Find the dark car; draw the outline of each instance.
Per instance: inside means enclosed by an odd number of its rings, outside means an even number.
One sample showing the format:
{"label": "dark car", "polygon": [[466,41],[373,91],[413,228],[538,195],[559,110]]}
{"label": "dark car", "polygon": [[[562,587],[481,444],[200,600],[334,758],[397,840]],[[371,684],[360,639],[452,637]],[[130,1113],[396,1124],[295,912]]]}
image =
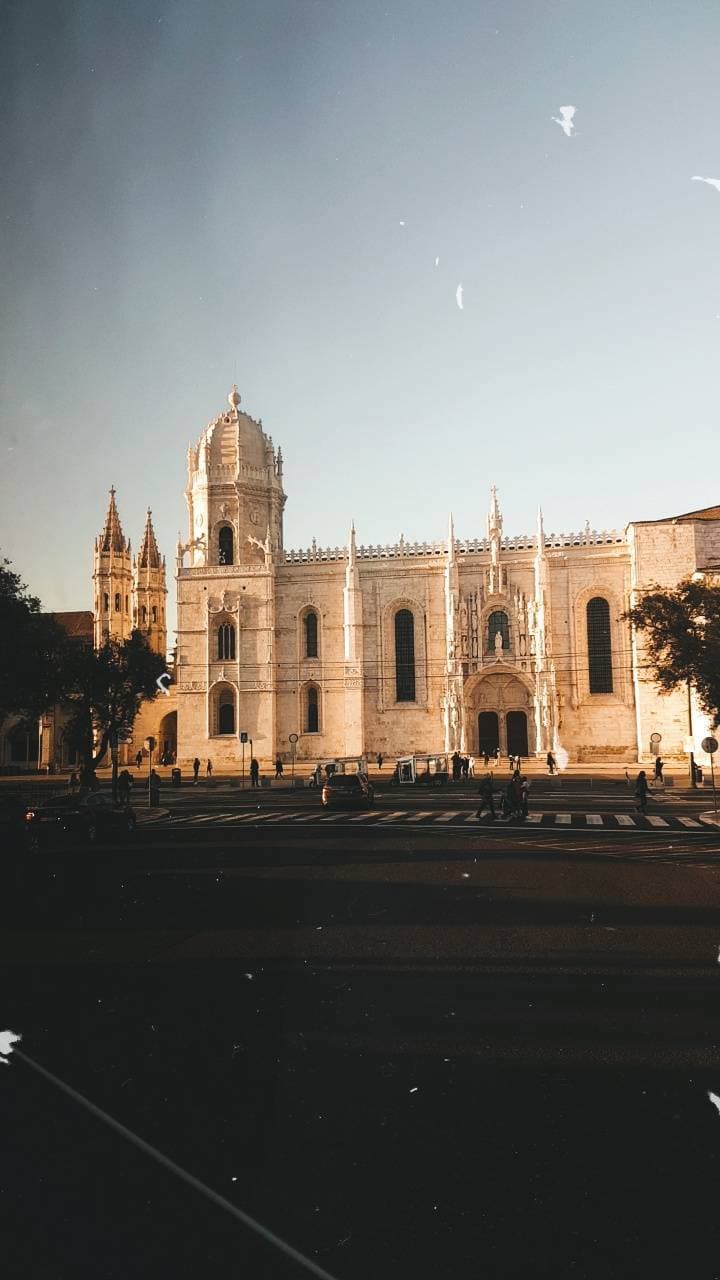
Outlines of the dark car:
{"label": "dark car", "polygon": [[112,801],[100,793],[95,792],[84,796],[64,796],[49,800],[35,809],[28,815],[31,828],[35,831],[40,845],[76,842],[92,845],[100,841],[133,835],[136,827],[136,817],[134,809],[127,803],[113,805]]}
{"label": "dark car", "polygon": [[363,774],[359,773],[349,774],[340,774],[336,773],[327,778],[322,790],[322,804],[326,807],[338,807],[371,806],[374,801],[374,789],[368,778]]}
{"label": "dark car", "polygon": [[30,812],[26,803],[16,796],[3,796],[0,800],[0,848],[8,855],[21,855],[34,851],[37,846],[37,837],[29,816]]}

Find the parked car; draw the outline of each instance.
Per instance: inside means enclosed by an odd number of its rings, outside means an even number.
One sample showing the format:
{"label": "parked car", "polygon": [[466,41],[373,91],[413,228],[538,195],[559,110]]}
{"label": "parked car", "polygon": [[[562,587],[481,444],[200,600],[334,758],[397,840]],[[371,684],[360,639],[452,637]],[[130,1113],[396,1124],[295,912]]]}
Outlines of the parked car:
{"label": "parked car", "polygon": [[33,852],[37,847],[37,837],[29,816],[30,812],[26,803],[16,796],[9,795],[0,798],[0,847],[6,855],[20,855]]}
{"label": "parked car", "polygon": [[352,807],[371,806],[374,801],[374,789],[366,775],[361,773],[347,774],[336,773],[327,778],[322,791],[322,803],[324,807]]}
{"label": "parked car", "polygon": [[136,827],[136,817],[134,809],[127,803],[114,805],[110,799],[97,791],[84,796],[61,796],[43,803],[28,814],[29,825],[36,832],[39,845],[76,841],[90,845],[104,840],[133,835]]}

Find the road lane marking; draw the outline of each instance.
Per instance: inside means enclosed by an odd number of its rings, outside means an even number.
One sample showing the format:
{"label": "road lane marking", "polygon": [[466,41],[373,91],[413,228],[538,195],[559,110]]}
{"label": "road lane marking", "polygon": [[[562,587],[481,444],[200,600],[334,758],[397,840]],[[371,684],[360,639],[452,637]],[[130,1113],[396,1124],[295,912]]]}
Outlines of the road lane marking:
{"label": "road lane marking", "polygon": [[360,822],[379,817],[383,814],[383,811],[369,811],[348,820],[351,822]]}
{"label": "road lane marking", "polygon": [[321,815],[319,820],[325,823],[334,822],[343,819],[347,819],[348,815],[347,812],[338,812],[334,813],[325,813]]}
{"label": "road lane marking", "polygon": [[652,827],[667,827],[669,826],[668,822],[664,819],[655,815],[646,815],[646,820]]}
{"label": "road lane marking", "polygon": [[568,813],[559,813],[555,815],[555,825],[571,825],[572,815]]}
{"label": "road lane marking", "polygon": [[634,818],[626,814],[615,814],[614,816],[618,824],[618,825],[626,827],[634,827],[636,824]]}
{"label": "road lane marking", "polygon": [[537,824],[541,823],[543,815],[542,812],[530,812],[527,816],[526,821],[531,824]]}
{"label": "road lane marking", "polygon": [[686,827],[695,828],[699,828],[702,824],[691,818],[681,816],[676,819],[682,825]]}
{"label": "road lane marking", "polygon": [[603,820],[601,815],[597,814],[586,814],[585,817],[588,825],[599,826],[603,826]]}
{"label": "road lane marking", "polygon": [[268,822],[276,822],[294,819],[301,816],[302,811],[295,811],[287,813],[283,812],[268,819]]}
{"label": "road lane marking", "polygon": [[409,820],[416,821],[434,816],[435,811],[420,811],[409,815]]}
{"label": "road lane marking", "polygon": [[393,811],[393,812],[386,814],[377,821],[381,822],[386,822],[393,821],[406,816],[407,811]]}
{"label": "road lane marking", "polygon": [[434,821],[438,823],[446,823],[459,816],[460,816],[461,811],[446,811],[435,817]]}

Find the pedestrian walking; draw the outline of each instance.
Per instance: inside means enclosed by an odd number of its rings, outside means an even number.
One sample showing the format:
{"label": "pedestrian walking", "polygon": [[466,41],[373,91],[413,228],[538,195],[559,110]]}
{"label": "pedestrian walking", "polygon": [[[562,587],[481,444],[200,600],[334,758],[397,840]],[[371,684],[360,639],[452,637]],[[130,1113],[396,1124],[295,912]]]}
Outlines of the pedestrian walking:
{"label": "pedestrian walking", "polygon": [[469,774],[469,757],[461,757],[461,771],[463,780],[467,781]]}
{"label": "pedestrian walking", "polygon": [[654,776],[656,784],[662,785],[664,780],[663,775],[664,762],[660,756],[658,756],[655,761],[654,772]]}
{"label": "pedestrian walking", "polygon": [[455,751],[452,755],[451,759],[452,765],[452,777],[454,781],[458,781],[461,776],[461,758],[459,752]]}
{"label": "pedestrian walking", "polygon": [[475,775],[475,760],[474,756],[470,756],[468,762],[468,773],[469,777],[474,779]]}
{"label": "pedestrian walking", "polygon": [[529,799],[530,781],[525,775],[521,775],[520,782],[521,808],[522,816],[527,819],[529,813]]}
{"label": "pedestrian walking", "polygon": [[251,787],[255,788],[259,787],[259,765],[257,759],[253,757],[250,763],[250,773]]}
{"label": "pedestrian walking", "polygon": [[140,769],[142,762],[142,751],[138,751],[135,758],[136,768]]}
{"label": "pedestrian walking", "polygon": [[121,804],[125,804],[129,803],[130,795],[130,791],[132,784],[132,778],[128,770],[126,769],[120,773],[118,780],[118,796]]}
{"label": "pedestrian walking", "polygon": [[383,763],[383,756],[381,752],[378,752],[376,757],[378,769],[382,771]]}
{"label": "pedestrian walking", "polygon": [[198,757],[195,757],[193,761],[194,785],[197,785],[198,781],[199,772],[201,763]]}
{"label": "pedestrian walking", "polygon": [[485,809],[488,809],[492,820],[496,819],[496,813],[494,805],[494,795],[492,777],[489,772],[481,782],[478,792],[481,798],[479,807],[476,816],[480,819],[483,815]]}
{"label": "pedestrian walking", "polygon": [[486,769],[489,764],[490,757],[486,748],[483,752],[483,762]]}
{"label": "pedestrian walking", "polygon": [[553,753],[549,750],[546,757],[546,761],[549,775],[552,776],[556,773],[556,762]]}
{"label": "pedestrian walking", "polygon": [[275,758],[275,775],[276,779],[283,777],[283,764],[279,754]]}
{"label": "pedestrian walking", "polygon": [[212,761],[208,757],[206,765],[206,774],[207,778],[212,778],[213,768]]}
{"label": "pedestrian walking", "polygon": [[641,770],[637,776],[635,787],[636,806],[642,814],[647,814],[648,790],[648,783],[645,770]]}

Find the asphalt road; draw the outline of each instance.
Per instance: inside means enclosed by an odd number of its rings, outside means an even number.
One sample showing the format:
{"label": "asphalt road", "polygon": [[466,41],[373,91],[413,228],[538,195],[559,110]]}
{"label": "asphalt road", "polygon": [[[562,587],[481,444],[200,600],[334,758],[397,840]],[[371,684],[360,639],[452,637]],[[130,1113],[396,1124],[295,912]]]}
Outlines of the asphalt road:
{"label": "asphalt road", "polygon": [[[577,815],[622,811],[615,796],[542,809],[573,813],[571,825],[489,829],[463,819],[475,799],[452,799],[463,820],[433,821],[452,809],[445,796],[423,803],[431,818],[329,822],[308,795],[274,793],[251,813],[247,796],[228,803],[220,788],[201,797],[180,791],[167,816],[142,829],[134,846],[44,853],[19,879],[8,878],[0,905],[1,1021],[24,1037],[0,1075],[4,1159],[0,1200],[3,1274],[46,1277],[292,1277],[312,1274],[177,1174],[183,1169],[336,1277],[717,1275],[720,1115],[708,1093],[720,1094],[717,985],[720,938],[720,854],[712,828],[576,826]],[[178,1166],[162,1166],[61,1087],[65,1083]],[[382,818],[401,809],[391,796],[378,798]]]}

